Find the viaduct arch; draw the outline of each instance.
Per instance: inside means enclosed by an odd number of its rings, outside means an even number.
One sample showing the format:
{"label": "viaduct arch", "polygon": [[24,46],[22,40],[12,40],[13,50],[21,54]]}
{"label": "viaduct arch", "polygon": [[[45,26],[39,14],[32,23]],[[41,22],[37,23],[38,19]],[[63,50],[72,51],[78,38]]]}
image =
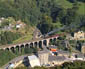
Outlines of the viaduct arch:
{"label": "viaduct arch", "polygon": [[49,46],[49,43],[56,40],[58,37],[57,35],[57,37],[53,37],[49,38],[36,40],[28,42],[18,44],[14,45],[11,45],[6,47],[6,46],[2,48],[0,48],[1,49],[11,51],[14,53],[17,51],[15,49],[19,50],[18,51],[18,52],[22,51],[23,48],[34,48],[32,47],[37,48],[43,48],[43,45],[48,46]]}

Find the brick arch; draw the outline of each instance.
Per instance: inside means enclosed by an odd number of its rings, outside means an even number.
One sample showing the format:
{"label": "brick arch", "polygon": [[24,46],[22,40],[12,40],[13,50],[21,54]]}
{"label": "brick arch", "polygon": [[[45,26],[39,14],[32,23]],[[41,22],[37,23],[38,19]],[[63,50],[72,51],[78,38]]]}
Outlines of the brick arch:
{"label": "brick arch", "polygon": [[11,49],[9,48],[5,48],[5,50],[9,51]]}
{"label": "brick arch", "polygon": [[43,42],[41,41],[39,41],[39,48],[42,48],[43,44]]}

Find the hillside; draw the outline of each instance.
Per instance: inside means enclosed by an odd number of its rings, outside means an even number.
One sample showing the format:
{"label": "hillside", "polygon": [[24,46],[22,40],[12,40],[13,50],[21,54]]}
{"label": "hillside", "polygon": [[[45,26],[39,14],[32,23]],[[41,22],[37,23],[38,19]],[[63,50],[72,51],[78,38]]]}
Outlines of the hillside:
{"label": "hillside", "polygon": [[[81,30],[85,31],[85,9],[84,5],[85,7],[85,2],[82,0],[62,0],[64,1],[60,0],[21,0],[23,1],[19,0],[0,0],[0,18],[7,18],[12,17],[14,21],[16,21],[20,20],[25,24],[26,24],[27,27],[21,29],[17,31],[18,33],[19,34],[13,37],[17,37],[19,38],[10,39],[14,41],[11,42],[7,41],[3,38],[2,40],[6,43],[4,44],[11,43],[23,42],[23,41],[31,39],[32,37],[33,32],[30,31],[34,31],[32,30],[36,28],[35,27],[39,28],[43,35],[44,34],[45,34],[57,28],[58,28],[58,29],[63,27],[64,26],[72,26],[72,25],[75,27],[71,28],[67,29],[69,30],[63,30],[64,33],[65,32],[75,32],[77,30]],[[12,34],[16,34],[16,30],[14,30],[10,31],[14,33],[10,33]],[[1,34],[0,36],[4,35],[3,34],[0,29],[0,34]],[[62,32],[62,31],[60,31],[56,33]],[[22,35],[19,35],[20,34],[22,33]],[[16,29],[15,27],[14,29]],[[9,36],[8,38],[10,38]],[[7,23],[6,24],[7,26]],[[24,37],[21,37],[22,36]]]}
{"label": "hillside", "polygon": [[0,44],[2,45],[6,44],[10,44],[13,43],[13,44],[26,41],[27,40],[31,40],[32,38],[33,32],[35,28],[36,27],[32,27],[26,24],[20,20],[16,21],[11,17],[7,17],[9,18],[1,18],[0,21],[1,21],[0,24],[1,22],[0,27],[0,38],[1,36]]}

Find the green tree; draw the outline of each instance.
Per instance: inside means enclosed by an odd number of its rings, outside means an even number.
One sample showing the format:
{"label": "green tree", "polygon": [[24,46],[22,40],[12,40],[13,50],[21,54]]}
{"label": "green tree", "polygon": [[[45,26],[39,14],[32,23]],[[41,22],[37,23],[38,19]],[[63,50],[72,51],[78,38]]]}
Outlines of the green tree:
{"label": "green tree", "polygon": [[15,57],[17,56],[15,55],[9,51],[5,50],[7,51],[1,50],[0,51],[0,67],[8,62]]}

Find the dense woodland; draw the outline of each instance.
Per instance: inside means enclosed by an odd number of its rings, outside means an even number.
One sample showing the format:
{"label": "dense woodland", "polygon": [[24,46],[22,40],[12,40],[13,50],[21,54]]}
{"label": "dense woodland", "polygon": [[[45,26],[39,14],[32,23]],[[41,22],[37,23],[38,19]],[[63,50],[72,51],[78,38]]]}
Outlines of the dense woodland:
{"label": "dense woodland", "polygon": [[[37,25],[37,26],[41,31],[42,33],[46,33],[54,29],[54,28],[58,28],[58,25],[59,23],[61,28],[63,25],[67,25],[68,26],[72,24],[76,25],[74,24],[81,25],[79,26],[74,26],[79,28],[82,29],[83,29],[82,25],[83,27],[85,24],[84,22],[85,18],[84,13],[83,15],[78,13],[77,11],[78,11],[80,4],[79,6],[79,2],[82,2],[82,5],[85,1],[83,0],[67,0],[67,1],[72,3],[72,7],[70,8],[65,8],[62,6],[57,4],[59,3],[55,1],[57,0],[0,0],[0,17],[14,17],[14,19],[18,20],[20,19],[29,25]],[[83,11],[79,13],[85,12]],[[73,31],[75,29],[74,27]]]}
{"label": "dense woodland", "polygon": [[[80,30],[84,30],[85,32],[85,14],[82,12],[85,12],[85,10],[84,10],[85,8],[83,8],[82,11],[79,11],[80,8],[84,7],[85,2],[84,0],[64,0],[66,3],[71,4],[72,4],[71,7],[64,7],[64,5],[60,5],[58,4],[59,2],[58,3],[59,0],[0,0],[0,17],[5,17],[5,18],[9,17],[13,17],[16,20],[21,20],[27,24],[29,26],[35,26],[41,30],[42,34],[46,34],[46,33],[51,31],[57,28],[59,29],[60,28],[64,26],[68,27],[69,26],[70,28],[62,31],[65,32],[72,32]],[[12,40],[12,41],[6,41],[7,39],[8,38],[9,40],[10,38],[11,37],[6,36],[4,36],[5,34],[6,33],[2,33],[0,36],[2,39],[0,40],[4,39],[5,43],[1,43],[3,44],[7,44],[12,43],[12,42],[14,40],[19,38],[15,38],[15,35]],[[9,34],[10,36],[14,33],[10,34],[10,31]],[[16,33],[16,37],[18,36]],[[63,2],[60,0],[61,3]],[[7,38],[5,39],[4,38],[6,37],[7,37]],[[0,42],[3,42],[3,41],[0,41]],[[4,37],[3,39],[3,35]],[[81,6],[82,5],[84,6]]]}

